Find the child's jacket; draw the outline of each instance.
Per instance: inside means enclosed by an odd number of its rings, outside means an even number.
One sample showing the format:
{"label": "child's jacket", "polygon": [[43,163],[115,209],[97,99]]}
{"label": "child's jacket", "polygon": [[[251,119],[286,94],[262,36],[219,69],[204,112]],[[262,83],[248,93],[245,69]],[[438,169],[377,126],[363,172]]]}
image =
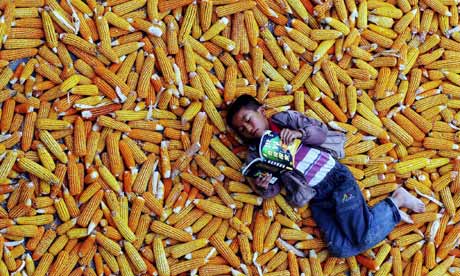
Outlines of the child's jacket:
{"label": "child's jacket", "polygon": [[[286,111],[275,114],[271,118],[271,122],[281,129],[286,128],[300,131],[302,134],[301,142],[305,145],[325,151],[329,152],[334,158],[341,159],[344,155],[343,147],[345,140],[344,134],[336,131],[330,131],[325,124],[315,119],[307,117],[301,113],[296,111]],[[293,206],[304,206],[315,196],[316,192],[313,188],[309,186],[303,174],[297,170],[283,172],[280,177],[280,180],[270,186],[266,189],[256,187],[256,192],[264,198],[269,198],[278,194],[281,189],[281,184],[286,190],[286,200]],[[249,146],[249,153],[247,159],[247,163],[258,157],[258,144]]]}

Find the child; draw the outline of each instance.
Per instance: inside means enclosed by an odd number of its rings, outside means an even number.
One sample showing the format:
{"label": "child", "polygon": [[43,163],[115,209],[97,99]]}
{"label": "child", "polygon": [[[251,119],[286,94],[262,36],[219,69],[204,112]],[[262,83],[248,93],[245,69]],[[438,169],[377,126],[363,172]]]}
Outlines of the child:
{"label": "child", "polygon": [[258,140],[267,129],[279,133],[283,142],[288,144],[295,139],[300,139],[302,143],[295,156],[295,170],[283,172],[276,183],[269,185],[271,175],[248,180],[255,191],[265,198],[273,197],[280,192],[282,185],[286,191],[286,198],[291,205],[299,207],[308,203],[315,221],[322,231],[327,242],[329,252],[338,257],[347,257],[356,255],[372,247],[384,239],[401,220],[411,223],[410,217],[398,208],[406,207],[415,212],[424,212],[425,208],[424,203],[412,195],[402,187],[393,192],[392,196],[378,203],[372,208],[368,207],[353,176],[347,167],[335,160],[343,157],[343,150],[344,138],[343,134],[333,131],[329,131],[326,125],[299,112],[293,111],[280,112],[267,119],[264,115],[264,108],[257,100],[248,95],[242,95],[228,108],[227,124],[250,144],[247,164],[258,156]]}

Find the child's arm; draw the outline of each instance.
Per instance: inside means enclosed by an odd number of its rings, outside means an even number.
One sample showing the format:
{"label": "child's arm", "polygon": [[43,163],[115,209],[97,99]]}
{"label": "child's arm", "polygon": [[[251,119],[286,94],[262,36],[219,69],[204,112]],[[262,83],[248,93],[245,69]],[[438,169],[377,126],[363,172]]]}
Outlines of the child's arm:
{"label": "child's arm", "polygon": [[[249,177],[245,177],[253,190],[258,194],[264,198],[268,198],[273,197],[279,193],[281,189],[279,180],[275,183],[270,185],[270,184],[266,185],[270,179],[272,177],[267,177],[264,179],[259,179],[259,180]],[[258,154],[257,147],[253,146],[251,146],[248,150],[248,155],[245,164],[248,164],[253,160],[259,156]]]}
{"label": "child's arm", "polygon": [[312,145],[321,145],[326,139],[327,134],[328,130],[327,126],[323,123],[315,119],[310,118],[299,112],[290,110],[289,111],[281,112],[274,115],[271,118],[273,122],[283,128],[287,128],[297,130],[301,133],[301,137],[302,143]]}
{"label": "child's arm", "polygon": [[[280,193],[281,188],[280,186],[279,179],[276,183],[272,184],[268,184],[268,182],[271,177],[267,177],[264,179],[260,179],[258,180],[254,178],[248,177],[246,177],[247,181],[255,192],[264,198],[270,198],[275,196]],[[263,182],[267,182],[265,186],[265,184],[258,184],[257,182],[261,183]],[[264,186],[266,187],[261,187]]]}

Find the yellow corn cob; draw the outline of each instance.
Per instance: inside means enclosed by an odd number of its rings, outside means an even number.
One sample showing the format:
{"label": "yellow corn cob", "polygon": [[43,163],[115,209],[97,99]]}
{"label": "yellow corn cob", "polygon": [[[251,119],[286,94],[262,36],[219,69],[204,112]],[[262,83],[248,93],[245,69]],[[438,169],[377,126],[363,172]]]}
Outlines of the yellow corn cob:
{"label": "yellow corn cob", "polygon": [[121,254],[116,257],[116,258],[118,265],[120,269],[121,274],[126,275],[133,275],[133,273],[128,261],[125,255],[123,254]]}
{"label": "yellow corn cob", "polygon": [[159,234],[175,239],[179,241],[187,242],[192,240],[192,236],[188,233],[182,230],[175,228],[164,223],[159,221],[153,221],[151,225],[150,229],[156,233]]}
{"label": "yellow corn cob", "polygon": [[412,136],[415,141],[423,141],[425,137],[425,134],[414,124],[408,119],[404,116],[400,114],[395,114],[394,118],[395,122],[405,130]]}
{"label": "yellow corn cob", "polygon": [[414,139],[406,131],[406,130],[401,127],[389,118],[382,118],[382,121],[386,128],[401,141],[404,145],[409,146],[414,142]]}
{"label": "yellow corn cob", "polygon": [[277,248],[275,248],[264,254],[262,254],[256,258],[255,263],[260,266],[262,266],[264,265],[272,259],[277,253],[279,249]]}
{"label": "yellow corn cob", "polygon": [[189,260],[185,261],[181,261],[171,265],[170,267],[170,271],[171,275],[175,275],[188,271],[195,269],[202,266],[207,262],[205,258],[196,258]]}
{"label": "yellow corn cob", "polygon": [[155,237],[153,241],[153,253],[154,251],[156,265],[159,275],[162,276],[170,275],[170,268],[166,258],[166,256],[161,238],[159,237]]}
{"label": "yellow corn cob", "polygon": [[214,193],[214,189],[212,185],[208,182],[194,175],[187,173],[184,172],[180,174],[181,178],[193,185],[197,188],[202,191],[207,195],[210,196]]}
{"label": "yellow corn cob", "polygon": [[419,241],[424,237],[419,234],[409,234],[401,237],[396,240],[395,243],[397,245],[400,247],[404,247],[408,245],[412,244]]}
{"label": "yellow corn cob", "polygon": [[128,226],[126,222],[122,219],[120,214],[116,212],[114,212],[114,214],[112,218],[116,226],[116,227],[122,236],[129,242],[133,242],[136,240],[136,236],[135,235]]}
{"label": "yellow corn cob", "polygon": [[429,164],[430,160],[427,158],[416,158],[414,159],[397,163],[394,167],[397,173],[402,174],[413,171],[414,170],[421,169],[425,167]]}
{"label": "yellow corn cob", "polygon": [[146,59],[145,59],[141,70],[139,75],[138,86],[137,85],[138,91],[138,96],[141,98],[146,98],[150,87],[150,79],[152,75],[153,71],[153,65],[155,61],[155,56],[154,58],[153,54],[149,54]]}
{"label": "yellow corn cob", "polygon": [[233,253],[228,245],[224,242],[223,237],[222,237],[217,234],[215,234],[209,238],[210,243],[211,243],[222,256],[231,266],[235,268],[239,268],[241,263],[240,262],[239,258]]}
{"label": "yellow corn cob", "polygon": [[415,214],[411,215],[411,217],[415,224],[416,223],[420,223],[431,222],[437,219],[438,218],[438,214],[435,212],[425,212],[427,213]]}
{"label": "yellow corn cob", "polygon": [[312,274],[313,275],[318,275],[318,276],[323,274],[323,270],[322,270],[320,262],[316,253],[314,250],[310,250],[309,253],[309,261]]}
{"label": "yellow corn cob", "polygon": [[219,130],[223,131],[225,129],[225,125],[222,118],[215,107],[211,100],[210,100],[206,98],[204,99],[203,108],[204,110],[208,115],[211,121],[217,126]]}
{"label": "yellow corn cob", "polygon": [[321,120],[328,123],[329,122],[333,120],[334,120],[334,115],[321,104],[312,100],[309,96],[305,95],[305,101],[310,108],[314,111]]}
{"label": "yellow corn cob", "polygon": [[238,201],[258,206],[262,204],[263,199],[261,197],[249,194],[243,193],[233,193],[232,196],[236,201]]}
{"label": "yellow corn cob", "polygon": [[184,123],[185,123],[192,120],[195,116],[201,110],[202,104],[201,102],[195,101],[189,105],[182,115],[181,121]]}
{"label": "yellow corn cob", "polygon": [[294,221],[297,221],[299,218],[298,214],[296,214],[292,208],[281,195],[278,195],[274,197],[277,204],[288,216],[288,217]]}
{"label": "yellow corn cob", "polygon": [[281,96],[269,98],[264,101],[265,105],[269,108],[275,108],[281,106],[286,105],[290,103],[294,100],[294,96],[290,95],[286,96]]}
{"label": "yellow corn cob", "polygon": [[233,213],[232,209],[231,209],[220,204],[218,204],[208,200],[195,199],[193,202],[197,208],[198,208],[208,213],[221,218],[228,219],[232,217]]}
{"label": "yellow corn cob", "polygon": [[428,149],[446,150],[455,149],[453,150],[458,149],[459,146],[452,141],[448,141],[450,140],[436,138],[426,137],[423,142],[424,147],[425,147]]}
{"label": "yellow corn cob", "polygon": [[238,218],[234,217],[233,217],[228,221],[230,222],[230,226],[240,233],[245,235],[250,239],[252,240],[252,234],[249,228],[244,225]]}
{"label": "yellow corn cob", "polygon": [[311,35],[311,39],[316,40],[333,40],[338,38],[342,36],[343,35],[340,31],[334,30],[312,30],[310,34]]}
{"label": "yellow corn cob", "polygon": [[130,242],[126,241],[124,243],[124,247],[126,254],[133,264],[134,268],[141,273],[146,271],[147,267],[141,256],[137,250]]}
{"label": "yellow corn cob", "polygon": [[43,118],[39,118],[36,122],[36,127],[40,129],[51,130],[62,130],[71,128],[71,124],[69,122],[61,120],[47,119]]}
{"label": "yellow corn cob", "polygon": [[110,24],[111,24],[119,28],[127,31],[131,31],[131,32],[135,30],[129,23],[129,22],[122,17],[119,16],[114,13],[110,12],[106,12],[104,15],[104,16]]}
{"label": "yellow corn cob", "polygon": [[413,178],[408,178],[406,181],[405,185],[409,188],[414,190],[416,189],[424,194],[430,194],[432,193],[430,188],[423,184]]}
{"label": "yellow corn cob", "polygon": [[45,253],[38,264],[36,270],[34,271],[34,275],[46,275],[46,273],[49,269],[53,261],[54,257],[54,256],[49,253]]}
{"label": "yellow corn cob", "polygon": [[252,262],[253,255],[251,251],[250,244],[248,240],[247,236],[243,235],[238,235],[239,248],[242,256],[243,262],[246,264],[248,264]]}
{"label": "yellow corn cob", "polygon": [[118,255],[122,254],[122,252],[121,248],[117,243],[110,239],[106,237],[101,233],[97,232],[96,235],[96,242],[100,245],[111,254],[114,256],[118,256]]}
{"label": "yellow corn cob", "polygon": [[95,45],[90,43],[79,37],[74,34],[68,33],[64,33],[66,34],[61,34],[59,37],[61,41],[65,44],[74,46],[78,48],[87,53],[95,55],[94,54],[96,53],[96,49]]}
{"label": "yellow corn cob", "polygon": [[362,103],[358,103],[357,106],[357,112],[372,123],[379,127],[382,127],[382,123],[380,119],[374,114],[372,110],[368,108],[369,107]]}
{"label": "yellow corn cob", "polygon": [[51,17],[50,16],[46,10],[45,10],[43,11],[42,12],[42,22],[44,29],[45,37],[49,48],[53,49],[54,52],[57,52],[57,43],[58,45],[57,39],[57,35],[53,26]]}
{"label": "yellow corn cob", "polygon": [[208,240],[206,239],[196,239],[196,240],[174,246],[171,250],[170,252],[172,257],[177,258],[179,258],[189,253],[199,249],[202,248],[208,244]]}
{"label": "yellow corn cob", "polygon": [[278,221],[274,221],[267,230],[267,234],[263,243],[263,252],[265,253],[269,251],[274,245],[277,238],[280,232],[281,226],[281,225]]}
{"label": "yellow corn cob", "polygon": [[353,145],[346,148],[345,149],[345,154],[348,155],[353,155],[357,154],[364,153],[376,147],[376,145],[374,141],[364,141]]}
{"label": "yellow corn cob", "polygon": [[208,264],[199,268],[199,270],[198,270],[201,275],[218,275],[222,273],[229,273],[232,271],[231,267],[226,265],[212,264]]}
{"label": "yellow corn cob", "polygon": [[6,49],[15,49],[32,48],[40,46],[44,42],[40,39],[26,38],[12,38],[5,42],[4,47]]}
{"label": "yellow corn cob", "polygon": [[444,188],[440,190],[441,199],[445,206],[447,211],[451,216],[455,215],[455,206],[450,189],[448,187],[444,187]]}
{"label": "yellow corn cob", "polygon": [[272,271],[287,260],[287,253],[280,251],[268,262],[263,271],[267,273]]}
{"label": "yellow corn cob", "polygon": [[453,179],[453,174],[450,172],[448,172],[440,177],[434,181],[432,185],[433,190],[437,192],[440,191],[448,185]]}
{"label": "yellow corn cob", "polygon": [[[280,237],[283,239],[288,240],[297,240],[301,241],[306,240],[312,240],[313,238],[314,237],[305,232],[299,230],[293,229],[283,228],[280,233]],[[297,245],[296,243],[296,248],[301,248],[300,243],[298,243]]]}
{"label": "yellow corn cob", "polygon": [[432,276],[441,275],[445,273],[447,271],[454,261],[455,256],[449,256],[449,257],[445,259],[442,263],[438,264],[435,268],[428,273],[427,274],[428,276]]}
{"label": "yellow corn cob", "polygon": [[70,220],[70,215],[66,205],[65,204],[64,200],[62,198],[60,199],[56,199],[54,205],[58,214],[59,218],[64,222]]}
{"label": "yellow corn cob", "polygon": [[425,3],[435,11],[441,15],[447,16],[451,16],[452,15],[449,10],[448,7],[443,4],[442,1],[434,0],[436,1],[429,2],[428,4],[428,1],[424,2]]}
{"label": "yellow corn cob", "polygon": [[395,183],[385,183],[387,184],[382,184],[371,187],[368,189],[370,197],[375,197],[380,195],[389,193],[397,189],[398,187],[399,186]]}
{"label": "yellow corn cob", "polygon": [[289,27],[285,27],[286,30],[289,36],[290,37],[295,41],[301,45],[305,48],[311,51],[315,50],[318,45],[317,43],[308,37],[297,30]]}
{"label": "yellow corn cob", "polygon": [[233,168],[236,169],[240,169],[242,164],[239,158],[234,154],[223,144],[216,138],[212,138],[210,144],[213,149]]}
{"label": "yellow corn cob", "polygon": [[385,130],[375,125],[361,116],[358,115],[354,117],[352,121],[352,125],[363,131],[368,133],[376,137],[386,139],[388,138],[388,135]]}
{"label": "yellow corn cob", "polygon": [[27,158],[19,158],[17,161],[19,166],[24,170],[32,174],[45,181],[56,184],[59,182],[59,178],[50,171],[44,167]]}
{"label": "yellow corn cob", "polygon": [[219,33],[226,27],[229,22],[228,18],[224,17],[223,17],[217,21],[200,37],[200,41],[205,41],[210,39],[215,36]]}

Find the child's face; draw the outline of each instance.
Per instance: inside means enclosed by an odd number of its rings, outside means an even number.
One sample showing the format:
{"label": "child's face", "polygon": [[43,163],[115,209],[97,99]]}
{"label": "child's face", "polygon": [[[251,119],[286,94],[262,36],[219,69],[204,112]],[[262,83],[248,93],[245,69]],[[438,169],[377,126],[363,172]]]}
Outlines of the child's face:
{"label": "child's face", "polygon": [[236,131],[243,137],[249,139],[260,138],[265,131],[269,129],[269,124],[267,119],[264,114],[264,107],[259,107],[256,111],[245,108],[240,109],[234,116],[232,123]]}

